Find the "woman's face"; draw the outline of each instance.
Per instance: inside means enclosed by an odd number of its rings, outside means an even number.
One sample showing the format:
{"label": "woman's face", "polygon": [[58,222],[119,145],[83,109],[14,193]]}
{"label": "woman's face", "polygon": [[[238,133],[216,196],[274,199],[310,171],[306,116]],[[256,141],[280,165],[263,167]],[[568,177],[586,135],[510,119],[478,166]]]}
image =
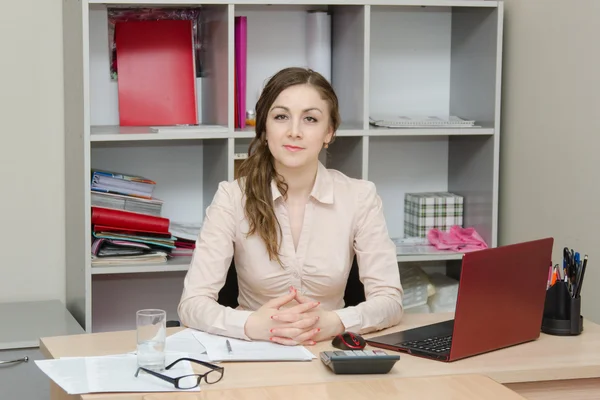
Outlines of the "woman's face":
{"label": "woman's face", "polygon": [[289,87],[280,93],[270,108],[266,124],[266,138],[270,151],[274,158],[276,167],[295,168],[302,168],[317,163],[319,154],[324,144],[329,142],[333,135],[330,119],[330,110],[327,102],[322,99],[318,91],[308,84],[302,84]]}

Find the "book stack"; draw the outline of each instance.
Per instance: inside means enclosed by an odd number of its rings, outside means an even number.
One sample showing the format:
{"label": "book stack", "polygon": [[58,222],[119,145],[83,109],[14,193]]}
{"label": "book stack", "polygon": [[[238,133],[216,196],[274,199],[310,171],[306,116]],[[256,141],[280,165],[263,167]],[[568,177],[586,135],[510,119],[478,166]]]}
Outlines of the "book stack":
{"label": "book stack", "polygon": [[93,170],[91,186],[92,204],[91,220],[93,237],[91,252],[93,266],[102,265],[128,264],[141,262],[150,263],[166,262],[175,246],[176,238],[169,232],[170,220],[161,216],[162,201],[152,198],[156,182],[142,177],[97,170]]}
{"label": "book stack", "polygon": [[172,235],[176,238],[175,243],[175,248],[171,253],[171,257],[184,256],[192,256],[195,248],[195,244],[200,232],[202,224],[200,223],[184,223],[171,221],[171,225],[170,226]]}

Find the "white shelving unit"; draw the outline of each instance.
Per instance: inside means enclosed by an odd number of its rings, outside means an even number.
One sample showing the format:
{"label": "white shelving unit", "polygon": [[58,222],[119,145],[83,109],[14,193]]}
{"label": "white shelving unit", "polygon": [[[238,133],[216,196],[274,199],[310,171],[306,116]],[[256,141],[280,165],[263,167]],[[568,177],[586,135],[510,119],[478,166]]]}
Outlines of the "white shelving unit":
{"label": "white shelving unit", "polygon": [[[490,246],[497,246],[498,181],[503,5],[501,1],[453,0],[307,1],[285,0],[227,2],[223,1],[113,0],[64,0],[64,12],[67,256],[67,307],[88,332],[133,328],[137,308],[158,307],[168,310],[168,318],[177,318],[176,309],[190,257],[172,259],[165,264],[91,267],[90,168],[104,168],[144,176],[157,181],[156,196],[164,201],[163,216],[180,223],[201,221],[220,181],[234,179],[234,154],[245,151],[254,133],[252,129],[234,130],[233,47],[234,16],[248,16],[248,107],[254,107],[259,89],[268,77],[285,66],[306,66],[305,15],[308,10],[328,10],[332,16],[332,82],[339,96],[343,123],[336,140],[322,158],[328,167],[340,170],[350,176],[374,181],[382,198],[390,236],[402,238],[404,193],[423,191],[451,191],[465,196],[464,226],[474,226]],[[208,132],[152,133],[148,127],[118,127],[117,83],[109,78],[107,6],[201,6],[207,22],[207,76],[198,79],[201,123],[221,127]],[[369,115],[452,114],[477,121],[478,128],[404,129],[375,128],[369,125]],[[461,253],[398,256],[398,261],[439,262],[461,259]]]}

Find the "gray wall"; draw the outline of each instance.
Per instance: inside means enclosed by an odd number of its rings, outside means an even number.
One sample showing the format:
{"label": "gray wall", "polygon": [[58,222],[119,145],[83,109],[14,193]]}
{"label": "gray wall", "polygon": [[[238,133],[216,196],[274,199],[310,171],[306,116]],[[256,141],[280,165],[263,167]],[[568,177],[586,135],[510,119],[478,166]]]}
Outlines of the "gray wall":
{"label": "gray wall", "polygon": [[583,312],[585,317],[600,324],[600,249],[600,174],[597,162],[600,146],[600,0],[506,0],[504,51],[504,62],[500,184],[499,244],[507,244],[538,237],[551,236],[555,238],[553,262],[562,262],[561,248],[569,246],[588,254],[590,259],[582,292]]}

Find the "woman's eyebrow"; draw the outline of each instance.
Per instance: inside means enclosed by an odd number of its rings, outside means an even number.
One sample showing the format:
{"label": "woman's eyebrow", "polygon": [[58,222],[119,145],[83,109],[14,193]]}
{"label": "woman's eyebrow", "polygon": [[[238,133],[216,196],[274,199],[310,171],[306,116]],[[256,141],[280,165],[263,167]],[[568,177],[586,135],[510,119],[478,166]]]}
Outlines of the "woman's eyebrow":
{"label": "woman's eyebrow", "polygon": [[[276,109],[282,109],[286,111],[286,112],[290,112],[290,110],[288,107],[282,106],[276,105],[278,106],[274,106],[271,110],[272,111]],[[303,112],[307,112],[312,111],[314,110],[319,112],[322,113],[322,112],[319,108],[315,107],[304,109]]]}

